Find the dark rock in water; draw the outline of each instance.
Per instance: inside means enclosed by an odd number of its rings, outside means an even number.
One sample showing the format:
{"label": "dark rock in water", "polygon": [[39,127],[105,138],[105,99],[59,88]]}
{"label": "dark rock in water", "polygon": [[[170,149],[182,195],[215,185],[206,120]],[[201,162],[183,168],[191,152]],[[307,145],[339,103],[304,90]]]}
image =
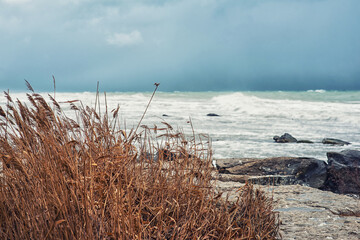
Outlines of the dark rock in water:
{"label": "dark rock in water", "polygon": [[339,153],[335,152],[327,152],[328,164],[327,168],[328,176],[323,188],[325,190],[329,190],[333,192],[347,194],[360,194],[360,151],[354,150],[344,150]]}
{"label": "dark rock in water", "polygon": [[161,115],[164,117],[169,117],[169,115],[165,114]]}
{"label": "dark rock in water", "polygon": [[[279,158],[253,159],[244,159],[232,160],[233,163],[239,162],[239,164],[228,164],[229,168],[223,163],[218,166],[220,173],[242,175],[244,179],[248,179],[258,184],[266,184],[270,183],[275,184],[298,184],[305,185],[316,188],[319,188],[323,186],[326,179],[327,179],[326,164],[324,161],[312,158],[296,158],[283,157]],[[239,177],[237,178],[241,179],[243,178]]]}
{"label": "dark rock in water", "polygon": [[213,113],[209,113],[205,116],[209,116],[214,117],[214,116],[219,117],[220,115]]}
{"label": "dark rock in water", "polygon": [[283,135],[279,137],[280,136],[274,136],[273,138],[275,142],[280,143],[291,143],[295,142],[300,143],[308,143],[310,144],[315,143],[309,140],[298,140],[290,134],[288,133],[286,133],[284,134]]}
{"label": "dark rock in water", "polygon": [[323,144],[339,145],[348,145],[352,143],[350,143],[342,140],[330,138],[324,138],[322,141]]}
{"label": "dark rock in water", "polygon": [[297,142],[297,139],[293,137],[293,136],[288,133],[287,133],[283,134],[283,135],[279,137],[280,136],[274,136],[273,138],[275,142],[280,143],[284,143]]}
{"label": "dark rock in water", "polygon": [[312,144],[315,143],[309,140],[298,140],[297,143],[305,143]]}

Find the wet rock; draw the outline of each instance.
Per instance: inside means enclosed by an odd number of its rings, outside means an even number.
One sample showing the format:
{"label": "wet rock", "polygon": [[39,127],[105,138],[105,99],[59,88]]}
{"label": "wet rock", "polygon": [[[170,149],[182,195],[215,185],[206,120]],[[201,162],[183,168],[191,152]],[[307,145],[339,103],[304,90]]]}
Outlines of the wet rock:
{"label": "wet rock", "polygon": [[345,167],[360,167],[360,151],[356,150],[344,150],[339,153],[337,152],[328,152],[327,155],[329,166],[334,166],[338,168]]}
{"label": "wet rock", "polygon": [[344,145],[348,145],[352,143],[350,143],[342,140],[331,138],[324,138],[322,141],[323,144],[339,145],[343,146]]}
{"label": "wet rock", "polygon": [[297,142],[297,139],[292,136],[291,134],[287,133],[283,134],[283,135],[279,137],[280,136],[274,136],[273,139],[275,142],[280,143],[284,143]]}
{"label": "wet rock", "polygon": [[215,113],[209,113],[205,116],[216,117],[218,117],[221,116]]}
{"label": "wet rock", "polygon": [[[252,159],[238,159],[237,162],[241,162],[241,164],[228,164],[228,168],[225,164],[219,165],[219,173],[238,175],[245,177],[237,177],[238,181],[250,180],[258,184],[267,184],[269,183],[282,185],[295,184],[307,185],[315,188],[319,188],[323,186],[326,179],[327,179],[326,162],[312,158],[301,158],[282,157],[278,158]],[[231,163],[236,163],[235,158]]]}
{"label": "wet rock", "polygon": [[354,150],[345,150],[338,153],[336,152],[327,152],[328,163],[327,170],[328,174],[327,179],[322,189],[327,190],[338,193],[347,194],[360,194],[360,151]]}
{"label": "wet rock", "polygon": [[165,114],[161,115],[164,117],[169,117],[169,115]]}
{"label": "wet rock", "polygon": [[305,143],[312,144],[315,143],[309,140],[298,140],[297,143]]}

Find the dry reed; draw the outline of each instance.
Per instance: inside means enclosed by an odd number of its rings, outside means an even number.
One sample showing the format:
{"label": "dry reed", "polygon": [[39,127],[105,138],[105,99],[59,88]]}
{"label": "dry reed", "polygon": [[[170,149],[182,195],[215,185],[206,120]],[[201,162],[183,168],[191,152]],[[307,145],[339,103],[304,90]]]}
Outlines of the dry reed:
{"label": "dry reed", "polygon": [[186,137],[182,132],[175,131],[165,122],[162,127],[149,128],[143,125],[139,134],[134,131],[130,134],[119,128],[118,119],[119,108],[113,110],[110,117],[107,113],[102,116],[94,109],[75,102],[68,102],[76,113],[77,120],[68,118],[63,112],[58,102],[49,94],[52,108],[41,95],[33,92],[27,95],[30,107],[18,100],[13,100],[9,94],[5,93],[8,102],[6,109],[0,108],[0,158],[3,166],[0,175],[0,239],[273,239],[278,237],[279,221],[277,214],[273,212],[272,201],[249,183],[239,190],[239,199],[235,202],[229,202],[213,189],[213,169],[211,165],[211,150],[207,139],[197,136]]}

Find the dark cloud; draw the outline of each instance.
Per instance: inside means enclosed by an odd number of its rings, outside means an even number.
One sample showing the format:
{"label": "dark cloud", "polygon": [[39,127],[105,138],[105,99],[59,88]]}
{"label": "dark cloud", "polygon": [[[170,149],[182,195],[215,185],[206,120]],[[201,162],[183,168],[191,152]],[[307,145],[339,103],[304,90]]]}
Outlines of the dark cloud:
{"label": "dark cloud", "polygon": [[23,79],[30,80],[36,89],[45,90],[51,89],[51,74],[56,76],[59,90],[76,91],[94,90],[98,80],[105,91],[138,91],[152,89],[152,82],[162,82],[162,90],[302,90],[319,88],[328,89],[360,89],[360,29],[356,26],[360,19],[360,2],[356,0],[307,0],[303,1],[259,0],[199,0],[109,1],[65,1],[26,0],[6,1],[2,0],[0,6],[0,89],[24,88]]}

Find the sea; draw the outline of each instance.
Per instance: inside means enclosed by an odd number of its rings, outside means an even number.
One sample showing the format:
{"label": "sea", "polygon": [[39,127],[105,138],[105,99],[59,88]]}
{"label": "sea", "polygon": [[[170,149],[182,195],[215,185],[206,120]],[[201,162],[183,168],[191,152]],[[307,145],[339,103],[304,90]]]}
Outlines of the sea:
{"label": "sea", "polygon": [[[312,157],[327,161],[326,152],[337,152],[347,149],[355,149],[360,150],[360,91],[338,91],[310,90],[308,91],[274,91],[258,92],[254,91],[228,92],[156,92],[141,123],[151,128],[155,126],[160,128],[165,126],[164,122],[190,136],[194,128],[195,134],[208,135],[211,140],[214,159],[229,158],[260,158],[286,156],[297,157]],[[107,105],[108,112],[119,106],[120,125],[127,129],[136,128],[152,96],[152,92],[108,92],[99,94],[100,105],[97,103],[97,109],[104,113]],[[62,107],[66,115],[74,118],[74,113],[66,101],[80,100],[74,103],[96,107],[96,92],[56,92],[55,97]],[[315,142],[312,144],[300,143],[275,143],[273,139],[275,135],[280,136],[287,132],[299,140],[309,140]],[[323,138],[334,138],[343,140],[351,143],[350,145],[340,146],[322,144]],[[9,93],[12,98],[27,102],[26,92]],[[5,96],[0,99],[0,106],[5,106],[6,100]],[[50,101],[48,94],[53,95],[55,93],[40,93]],[[208,116],[208,114],[217,115],[219,116]]]}

